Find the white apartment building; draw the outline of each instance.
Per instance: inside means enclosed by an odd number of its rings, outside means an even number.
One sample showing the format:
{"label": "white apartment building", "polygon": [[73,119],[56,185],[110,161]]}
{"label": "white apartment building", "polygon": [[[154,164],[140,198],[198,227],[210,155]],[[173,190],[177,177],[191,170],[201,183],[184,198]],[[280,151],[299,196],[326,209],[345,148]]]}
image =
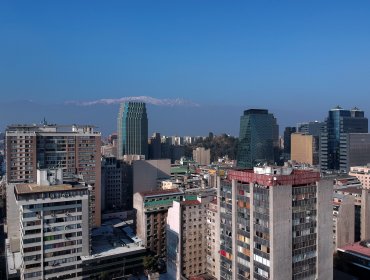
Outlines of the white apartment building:
{"label": "white apartment building", "polygon": [[87,186],[80,185],[74,186],[66,184],[53,186],[43,186],[35,184],[19,184],[15,186],[15,194],[18,208],[20,215],[19,220],[21,263],[20,273],[21,279],[81,279],[82,271],[81,262],[81,256],[88,255],[90,250],[89,233],[89,191]]}

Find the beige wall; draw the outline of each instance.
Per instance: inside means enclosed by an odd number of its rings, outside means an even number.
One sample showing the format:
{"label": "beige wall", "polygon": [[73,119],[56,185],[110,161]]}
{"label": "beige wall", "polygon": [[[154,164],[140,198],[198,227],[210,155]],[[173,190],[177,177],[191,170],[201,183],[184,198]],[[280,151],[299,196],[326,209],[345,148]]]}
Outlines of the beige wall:
{"label": "beige wall", "polygon": [[313,143],[314,145],[313,136],[311,135],[306,135],[298,133],[294,133],[292,134],[291,135],[291,160],[293,160],[300,163],[315,164],[313,158]]}
{"label": "beige wall", "polygon": [[354,237],[355,229],[355,197],[351,195],[348,195],[343,198],[337,215],[334,219],[335,227],[336,231],[335,236],[335,246],[334,250],[336,251],[336,249],[352,243],[354,243],[355,235]]}
{"label": "beige wall", "polygon": [[171,175],[170,168],[171,168],[171,164],[169,159],[163,159],[159,160],[138,160],[133,162],[133,191],[134,193],[138,192],[149,191],[157,189],[157,180],[162,179],[169,179]]}

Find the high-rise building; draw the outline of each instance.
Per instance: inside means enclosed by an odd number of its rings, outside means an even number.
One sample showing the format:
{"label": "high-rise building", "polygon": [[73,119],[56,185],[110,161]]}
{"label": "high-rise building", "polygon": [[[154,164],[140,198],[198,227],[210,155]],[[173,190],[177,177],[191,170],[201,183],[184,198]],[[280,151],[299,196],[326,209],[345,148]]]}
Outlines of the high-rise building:
{"label": "high-rise building", "polygon": [[149,159],[161,159],[161,138],[160,133],[154,133],[150,139],[149,138],[148,151],[149,155]]}
{"label": "high-rise building", "polygon": [[297,124],[297,132],[307,134],[309,134],[315,137],[319,137],[321,133],[323,127],[325,123],[324,122],[314,121],[310,121],[312,122],[301,123]]}
{"label": "high-rise building", "polygon": [[323,130],[320,137],[320,167],[322,171],[335,170],[340,170],[341,154],[341,138],[347,133],[368,133],[368,119],[364,116],[364,112],[356,108],[349,110],[342,109],[342,108],[338,106],[333,109],[331,109],[323,127]]}
{"label": "high-rise building", "polygon": [[291,135],[296,132],[296,127],[286,127],[284,131],[284,150],[283,148],[284,154],[284,158],[285,160],[289,160],[290,159],[291,149]]}
{"label": "high-rise building", "polygon": [[228,179],[221,182],[221,186],[218,191],[218,198],[220,202],[220,252],[221,280],[236,279],[333,279],[333,271],[332,246],[333,242],[332,229],[333,216],[332,199],[332,182],[328,180],[321,180],[318,172],[303,170],[298,170],[287,167],[275,167],[265,166],[243,171],[232,170],[228,171]]}
{"label": "high-rise building", "polygon": [[132,163],[113,157],[102,158],[102,172],[101,176],[102,180],[101,184],[102,188],[102,209],[104,212],[119,211],[127,211],[133,209],[133,168]]}
{"label": "high-rise building", "polygon": [[166,257],[166,225],[168,210],[168,208],[172,207],[173,201],[181,201],[183,197],[184,193],[178,189],[170,189],[168,190],[160,190],[144,192],[139,192],[134,194],[134,207],[137,212],[137,219],[136,232],[139,238],[143,241],[143,245],[155,254],[161,257]]}
{"label": "high-rise building", "polygon": [[193,151],[193,160],[201,165],[209,165],[210,163],[210,149],[206,149],[203,147],[198,147],[194,150]]}
{"label": "high-rise building", "polygon": [[242,167],[251,168],[260,163],[274,163],[277,159],[277,152],[279,144],[278,139],[278,125],[275,117],[265,109],[250,109],[245,111],[243,116],[241,116],[240,123],[239,146],[238,145],[237,163],[238,167]]}
{"label": "high-rise building", "polygon": [[370,133],[346,133],[341,136],[340,141],[340,171],[345,173],[349,172],[351,167],[354,166],[364,165],[370,162]]}
{"label": "high-rise building", "polygon": [[219,252],[220,246],[220,216],[218,212],[218,208],[219,201],[216,199],[212,200],[207,206],[207,221],[206,226],[207,230],[206,235],[207,233],[207,264],[206,268],[207,270],[207,274],[215,278],[216,279],[220,279],[220,256]]}
{"label": "high-rise building", "polygon": [[290,159],[296,162],[311,165],[315,165],[319,164],[319,147],[318,138],[308,134],[298,133],[293,133],[291,136],[291,157]]}
{"label": "high-rise building", "polygon": [[82,279],[82,256],[90,255],[90,242],[89,187],[81,184],[67,184],[47,185],[36,183],[21,183],[19,184],[9,184],[8,198],[12,205],[8,208],[12,213],[6,221],[14,228],[9,228],[7,243],[8,277],[17,274],[18,268],[20,279]]}
{"label": "high-rise building", "polygon": [[196,200],[187,200],[178,202],[174,201],[172,207],[168,209],[167,224],[167,271],[172,279],[182,279],[184,276],[187,280],[190,277],[197,276],[206,273],[207,259],[207,242],[206,211],[209,200],[204,202],[200,199]]}
{"label": "high-rise building", "polygon": [[94,126],[75,126],[49,125],[46,124],[42,125],[16,125],[8,126],[6,132],[7,183],[35,183],[37,179],[37,168],[44,169],[61,168],[63,171],[63,179],[69,179],[77,177],[93,187],[91,196],[93,223],[96,226],[100,226],[101,220],[101,133],[94,131]]}
{"label": "high-rise building", "polygon": [[118,139],[118,157],[120,158],[126,155],[144,155],[146,160],[148,157],[148,121],[145,103],[141,102],[126,102],[121,104],[120,109],[118,115],[117,123]]}

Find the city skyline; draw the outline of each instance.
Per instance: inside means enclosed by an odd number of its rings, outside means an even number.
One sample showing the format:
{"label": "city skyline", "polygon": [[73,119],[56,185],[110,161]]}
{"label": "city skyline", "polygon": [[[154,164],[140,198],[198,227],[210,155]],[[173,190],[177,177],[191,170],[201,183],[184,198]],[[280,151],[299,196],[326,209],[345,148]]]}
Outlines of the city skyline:
{"label": "city skyline", "polygon": [[165,279],[242,280],[293,279],[370,279],[370,138],[368,116],[370,109],[370,1],[283,0],[279,1],[170,1],[100,1],[0,0],[0,278],[46,280]]}
{"label": "city skyline", "polygon": [[[161,135],[196,136],[208,135],[209,131],[218,134],[224,133],[235,136],[239,136],[239,124],[240,116],[246,109],[268,109],[276,118],[280,130],[278,135],[283,135],[284,127],[295,126],[299,123],[314,121],[324,121],[327,116],[327,112],[338,105],[348,109],[357,107],[364,111],[366,116],[370,107],[359,101],[353,100],[346,102],[340,102],[340,97],[334,101],[321,102],[315,106],[316,110],[296,106],[286,109],[280,107],[270,100],[265,103],[256,104],[222,105],[224,104],[213,105],[202,103],[198,103],[192,100],[162,99],[151,99],[146,98],[137,100],[146,101],[148,118],[148,136],[160,131]],[[117,113],[119,109],[119,102],[105,104],[99,103],[88,105],[65,103],[46,103],[22,100],[6,103],[0,101],[0,131],[5,131],[7,125],[20,123],[29,124],[40,124],[45,118],[48,123],[65,124],[87,124],[97,126],[105,137],[117,130]]]}

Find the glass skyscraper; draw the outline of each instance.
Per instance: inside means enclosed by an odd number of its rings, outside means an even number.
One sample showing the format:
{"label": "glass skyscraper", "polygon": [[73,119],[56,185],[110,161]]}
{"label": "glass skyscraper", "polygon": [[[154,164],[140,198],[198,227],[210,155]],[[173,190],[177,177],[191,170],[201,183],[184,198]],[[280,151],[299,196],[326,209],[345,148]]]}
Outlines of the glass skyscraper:
{"label": "glass skyscraper", "polygon": [[364,117],[364,111],[360,110],[356,108],[349,110],[342,109],[341,107],[337,106],[329,111],[329,114],[322,131],[320,139],[320,166],[322,171],[335,170],[340,170],[341,161],[340,161],[341,149],[345,149],[347,147],[341,147],[340,142],[345,134],[350,133],[368,133],[368,119]]}
{"label": "glass skyscraper", "polygon": [[240,121],[240,127],[239,142],[237,158],[237,166],[244,168],[251,168],[259,164],[268,163],[273,163],[277,160],[278,138],[278,125],[275,117],[265,109],[250,109],[245,111]]}
{"label": "glass skyscraper", "polygon": [[144,155],[146,160],[148,157],[148,121],[145,103],[141,102],[126,102],[121,104],[118,116],[117,124],[118,124],[117,130],[118,136],[118,158],[122,157],[125,155]]}

